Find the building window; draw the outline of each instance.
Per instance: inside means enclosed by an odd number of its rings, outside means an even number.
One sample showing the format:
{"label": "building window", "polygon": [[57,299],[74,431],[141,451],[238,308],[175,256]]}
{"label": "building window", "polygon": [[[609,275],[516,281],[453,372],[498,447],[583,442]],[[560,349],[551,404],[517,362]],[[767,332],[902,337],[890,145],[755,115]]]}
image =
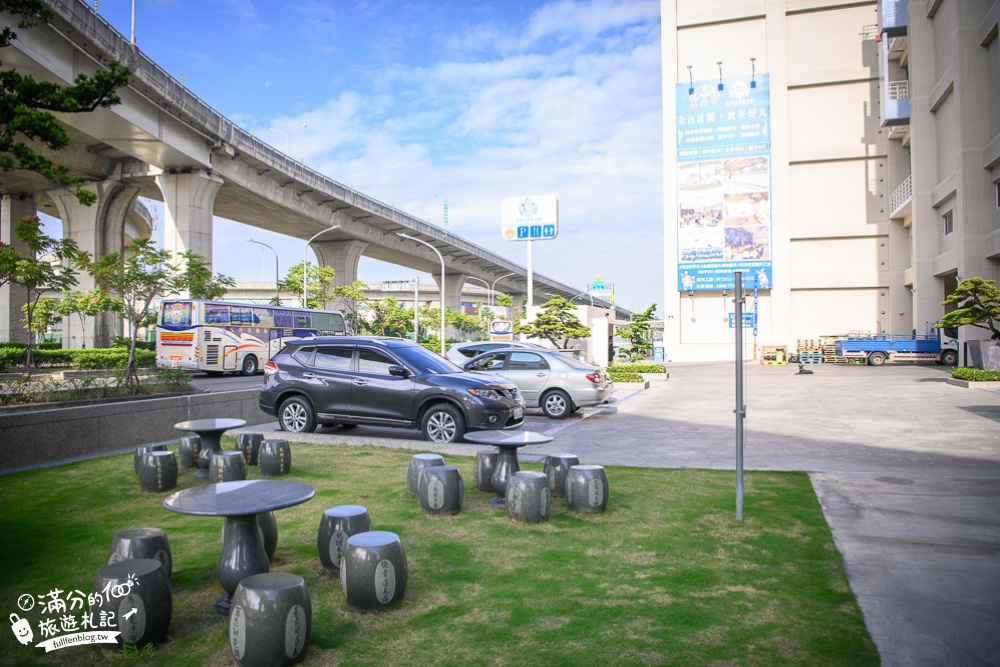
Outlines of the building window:
{"label": "building window", "polygon": [[1000,209],[1000,182],[998,182],[994,184],[995,186],[995,205],[997,209]]}
{"label": "building window", "polygon": [[949,210],[943,214],[942,218],[943,230],[943,235],[948,236],[954,232],[954,224],[953,211]]}

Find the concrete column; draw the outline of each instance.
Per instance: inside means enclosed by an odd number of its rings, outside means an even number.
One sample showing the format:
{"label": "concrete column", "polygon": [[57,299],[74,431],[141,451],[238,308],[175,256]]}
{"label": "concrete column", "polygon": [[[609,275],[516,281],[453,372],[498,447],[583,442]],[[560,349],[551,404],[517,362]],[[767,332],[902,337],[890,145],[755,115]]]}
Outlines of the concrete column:
{"label": "concrete column", "polygon": [[[349,285],[357,279],[359,261],[368,243],[355,240],[315,242],[311,246],[316,254],[319,266],[330,266],[335,269],[334,286],[336,287]],[[345,310],[344,299],[334,299],[332,303],[335,310]]]}
{"label": "concrete column", "polygon": [[[59,188],[48,193],[55,204],[63,224],[63,237],[74,239],[79,249],[88,253],[95,258],[111,253],[122,253],[125,247],[124,238],[125,219],[129,209],[139,192],[139,187],[118,181],[105,181],[86,185],[85,189],[94,193],[98,200],[88,207],[78,201],[73,188]],[[79,316],[73,315],[63,320],[63,348],[107,347],[120,328],[112,314],[108,313],[100,316],[84,318],[82,322]],[[94,279],[87,273],[78,273],[76,291],[88,291],[95,287]]]}
{"label": "concrete column", "polygon": [[[0,341],[14,341],[27,343],[27,333],[21,321],[22,315],[21,307],[27,302],[27,291],[19,286],[6,283],[0,289]],[[35,201],[29,198],[22,199],[15,196],[3,195],[0,199],[0,243],[11,246],[23,253],[28,249],[17,240],[16,228],[25,217],[34,216],[37,211]]]}
{"label": "concrete column", "polygon": [[[445,273],[444,290],[441,289],[441,274],[431,274],[438,287],[440,296],[439,302],[445,307],[450,308],[456,312],[460,312],[462,291],[468,276],[463,274],[455,274]],[[450,339],[459,338],[459,332],[453,326],[446,326],[446,337]]]}
{"label": "concrete column", "polygon": [[199,255],[211,264],[213,249],[213,212],[215,196],[223,184],[223,180],[208,171],[193,171],[188,173],[166,173],[156,176],[155,181],[162,194],[165,208],[164,246],[176,258],[185,251],[190,251]]}

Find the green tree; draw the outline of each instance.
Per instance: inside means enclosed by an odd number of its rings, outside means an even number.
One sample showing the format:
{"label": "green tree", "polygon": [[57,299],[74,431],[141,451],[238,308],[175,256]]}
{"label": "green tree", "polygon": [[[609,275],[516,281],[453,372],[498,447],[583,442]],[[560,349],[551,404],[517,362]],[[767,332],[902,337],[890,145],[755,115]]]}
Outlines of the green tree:
{"label": "green tree", "polygon": [[653,304],[642,313],[633,316],[632,320],[628,326],[622,330],[622,335],[631,340],[630,357],[632,361],[640,361],[650,354],[653,346],[650,323],[653,318],[657,304]]}
{"label": "green tree", "polygon": [[235,286],[235,280],[222,274],[212,274],[210,264],[201,256],[191,251],[186,251],[181,254],[185,285],[188,293],[192,299],[215,300],[223,298],[231,288]]}
{"label": "green tree", "polygon": [[332,287],[335,276],[335,270],[331,267],[320,267],[308,262],[304,265],[300,262],[290,268],[284,279],[279,282],[279,290],[302,296],[303,288],[303,275],[304,269],[307,280],[307,295],[305,307],[313,309],[323,309],[327,303],[333,298]]}
{"label": "green tree", "polygon": [[355,280],[352,284],[334,287],[331,293],[332,298],[341,299],[344,306],[344,316],[350,330],[356,334],[361,334],[368,331],[367,322],[360,317],[361,310],[369,301],[364,295],[366,284],[359,280]]}
{"label": "green tree", "polygon": [[53,299],[43,296],[38,299],[33,306],[29,303],[23,304],[21,309],[24,316],[22,322],[25,326],[26,330],[39,337],[47,331],[49,327],[61,320],[61,317],[57,310],[57,302]]}
{"label": "green tree", "polygon": [[[112,61],[106,69],[99,70],[92,76],[79,74],[70,87],[36,79],[12,69],[0,69],[0,171],[24,170],[36,173],[59,185],[75,187],[78,200],[88,205],[96,201],[96,194],[82,188],[82,179],[71,174],[67,168],[38,153],[33,146],[41,145],[53,152],[63,150],[71,144],[70,136],[52,113],[85,113],[119,104],[121,100],[115,91],[128,84],[130,71]],[[18,29],[27,29],[50,20],[53,12],[40,0],[0,0],[0,9],[16,17]],[[0,33],[0,48],[7,47],[18,36],[11,26],[4,26]]]}
{"label": "green tree", "polygon": [[386,298],[379,301],[371,303],[369,309],[368,326],[373,335],[403,337],[412,332],[412,311],[401,307],[394,298]]}
{"label": "green tree", "polygon": [[495,304],[499,307],[507,308],[511,319],[516,322],[524,318],[523,308],[519,306],[514,306],[513,299],[510,295],[502,294],[498,294],[495,299]]}
{"label": "green tree", "polygon": [[514,332],[533,338],[548,339],[555,347],[567,350],[570,338],[585,338],[590,336],[590,329],[582,323],[575,314],[576,307],[563,297],[556,296],[541,305],[542,309],[536,316],[534,320],[527,324],[518,323],[515,327]]}
{"label": "green tree", "polygon": [[94,317],[107,312],[116,310],[116,303],[104,290],[89,290],[85,292],[73,291],[63,292],[59,300],[54,306],[55,312],[64,318],[68,319],[74,314],[78,315],[82,327],[86,325],[86,317]]}
{"label": "green tree", "polygon": [[[72,239],[55,239],[42,233],[40,219],[36,216],[28,216],[21,221],[16,230],[17,239],[25,246],[26,255],[8,246],[1,248],[0,269],[4,272],[0,277],[0,284],[9,282],[25,289],[27,298],[24,308],[27,323],[34,323],[33,311],[44,291],[49,290],[61,292],[71,290],[78,282],[74,271],[87,262],[86,253],[80,252]],[[29,373],[34,361],[33,356],[34,329],[29,327],[25,364]]]}
{"label": "green tree", "polygon": [[[94,277],[97,288],[104,291],[112,299],[128,326],[128,360],[117,381],[116,390],[143,392],[135,364],[135,352],[139,329],[145,322],[155,299],[192,291],[191,276],[186,266],[178,266],[173,263],[170,251],[157,249],[152,239],[136,239],[123,254],[115,253],[104,255],[87,264],[87,271]],[[190,259],[199,260],[198,256],[189,256]]]}
{"label": "green tree", "polygon": [[969,326],[989,330],[992,334],[991,339],[1000,339],[1000,290],[995,285],[995,281],[977,277],[962,280],[957,286],[956,290],[943,301],[941,305],[956,305],[955,309],[945,315],[935,326],[939,328],[963,326]]}

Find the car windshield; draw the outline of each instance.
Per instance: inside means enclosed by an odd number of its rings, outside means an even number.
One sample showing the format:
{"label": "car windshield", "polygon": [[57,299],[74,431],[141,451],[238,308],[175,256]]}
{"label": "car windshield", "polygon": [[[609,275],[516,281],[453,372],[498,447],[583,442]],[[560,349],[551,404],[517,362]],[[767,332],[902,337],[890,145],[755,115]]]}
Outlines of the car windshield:
{"label": "car windshield", "polygon": [[406,346],[392,349],[394,353],[400,358],[414,371],[418,374],[450,374],[463,372],[462,369],[449,360],[419,346]]}

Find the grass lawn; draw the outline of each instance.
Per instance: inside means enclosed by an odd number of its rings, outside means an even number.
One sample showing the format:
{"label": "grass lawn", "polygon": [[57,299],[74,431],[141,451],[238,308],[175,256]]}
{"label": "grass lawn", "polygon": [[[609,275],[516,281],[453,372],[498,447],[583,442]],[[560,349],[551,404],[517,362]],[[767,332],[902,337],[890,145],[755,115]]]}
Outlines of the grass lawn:
{"label": "grass lawn", "polygon": [[[312,631],[304,665],[852,665],[878,665],[878,656],[844,574],[840,557],[805,473],[750,472],[745,477],[744,522],[735,520],[733,472],[608,467],[610,498],[606,514],[575,514],[556,498],[548,522],[528,525],[512,521],[473,484],[473,458],[445,457],[446,463],[459,466],[465,481],[465,504],[457,516],[428,516],[405,488],[410,452],[341,446],[294,444],[290,479],[315,486],[318,494],[308,503],[276,512],[280,536],[272,570],[304,576],[312,601]],[[40,599],[54,589],[89,593],[98,570],[104,565],[113,532],[149,525],[166,530],[174,559],[171,640],[153,649],[127,654],[91,646],[63,648],[50,653],[18,644],[10,631],[0,632],[0,664],[68,664],[231,665],[227,619],[212,611],[212,603],[222,591],[216,580],[222,519],[174,514],[162,508],[163,495],[141,492],[130,453],[51,468],[0,476],[0,612],[29,618],[39,643],[39,607],[23,613],[16,602],[23,593]],[[321,569],[317,553],[317,532],[323,510],[341,504],[360,504],[368,508],[375,529],[399,533],[408,559],[408,585],[402,606],[377,613],[360,614],[347,609],[338,579]],[[191,470],[181,470],[178,489],[200,484]],[[524,463],[522,469],[541,470],[541,464]]]}

